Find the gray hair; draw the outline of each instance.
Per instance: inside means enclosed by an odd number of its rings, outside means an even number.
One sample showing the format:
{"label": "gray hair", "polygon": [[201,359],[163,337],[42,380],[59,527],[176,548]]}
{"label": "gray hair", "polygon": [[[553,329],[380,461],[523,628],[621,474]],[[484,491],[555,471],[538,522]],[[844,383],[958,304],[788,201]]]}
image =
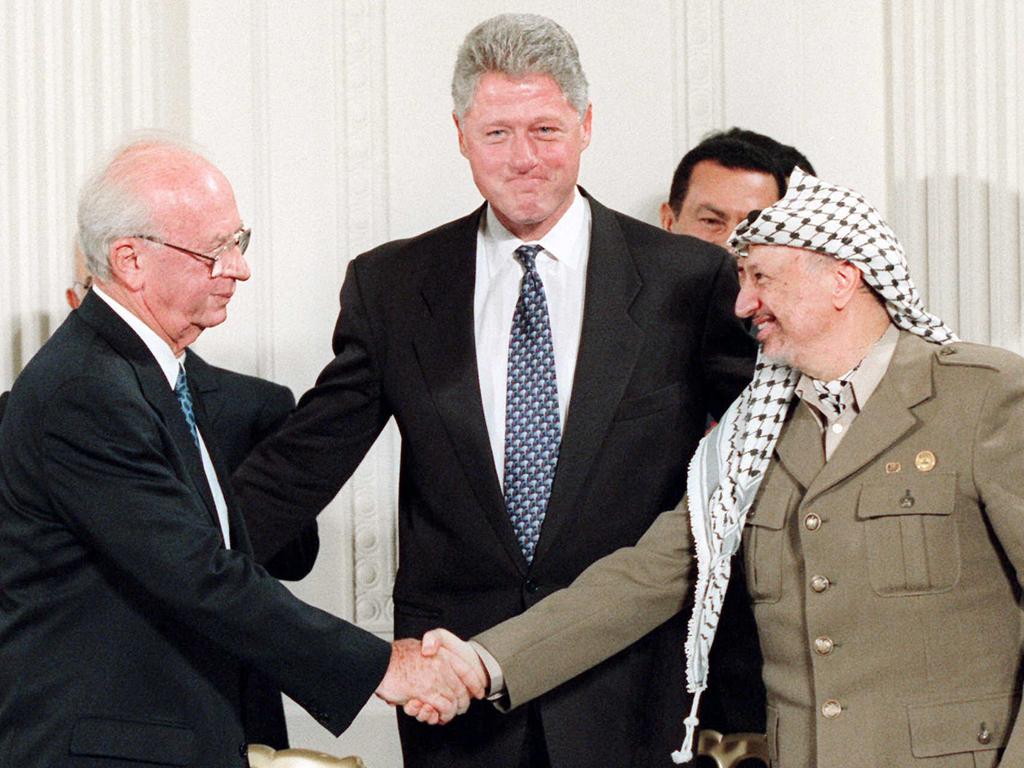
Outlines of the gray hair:
{"label": "gray hair", "polygon": [[181,162],[190,163],[202,158],[195,149],[172,135],[150,131],[137,134],[112,152],[84,183],[79,199],[77,244],[84,256],[87,271],[101,281],[110,280],[109,249],[115,239],[136,235],[156,235],[152,214],[141,192],[143,184],[161,173],[156,167],[158,159],[165,168],[168,157],[178,157]]}
{"label": "gray hair", "polygon": [[536,14],[502,14],[482,22],[469,32],[459,50],[452,78],[452,94],[455,114],[461,120],[471,105],[480,77],[487,72],[501,73],[514,78],[531,74],[547,74],[558,84],[567,100],[583,119],[589,103],[587,80],[582,68],[577,47],[567,31],[551,19]]}

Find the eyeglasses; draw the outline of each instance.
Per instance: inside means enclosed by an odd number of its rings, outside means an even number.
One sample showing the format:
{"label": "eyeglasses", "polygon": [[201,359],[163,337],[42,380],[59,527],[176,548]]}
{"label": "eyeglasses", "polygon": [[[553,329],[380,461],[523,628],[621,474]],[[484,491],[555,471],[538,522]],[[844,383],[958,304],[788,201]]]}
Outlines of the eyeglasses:
{"label": "eyeglasses", "polygon": [[242,227],[209,253],[203,253],[169,243],[157,237],[149,235],[132,235],[134,237],[156,243],[213,264],[218,263],[226,253],[237,246],[242,255],[246,252],[251,236],[251,229]]}
{"label": "eyeglasses", "polygon": [[83,300],[85,295],[92,286],[93,280],[92,276],[88,275],[83,281],[74,281],[70,289],[77,297],[79,301]]}

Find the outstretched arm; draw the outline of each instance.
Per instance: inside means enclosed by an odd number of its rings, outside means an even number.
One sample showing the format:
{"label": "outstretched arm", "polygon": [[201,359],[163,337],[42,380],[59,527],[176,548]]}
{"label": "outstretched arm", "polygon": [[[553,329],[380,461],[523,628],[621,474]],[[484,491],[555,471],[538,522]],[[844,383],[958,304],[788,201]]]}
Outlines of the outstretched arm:
{"label": "outstretched arm", "polygon": [[[635,546],[621,549],[592,564],[567,588],[554,593],[529,610],[473,638],[499,665],[507,697],[498,703],[499,709],[513,708],[531,700],[592,667],[635,642],[681,610],[688,593],[692,563],[690,531],[685,498],[675,509],[661,514]],[[424,652],[432,653],[442,649],[459,656],[480,673],[485,666],[472,646],[445,630],[434,630],[424,636]],[[426,721],[433,714],[423,702],[414,700],[407,704],[406,713]]]}

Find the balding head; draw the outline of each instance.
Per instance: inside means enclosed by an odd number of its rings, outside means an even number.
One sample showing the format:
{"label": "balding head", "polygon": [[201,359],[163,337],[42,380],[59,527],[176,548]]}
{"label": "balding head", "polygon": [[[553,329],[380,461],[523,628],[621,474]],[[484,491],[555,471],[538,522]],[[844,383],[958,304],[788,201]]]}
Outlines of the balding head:
{"label": "balding head", "polygon": [[79,206],[79,243],[98,286],[152,327],[176,349],[185,347],[205,328],[223,321],[236,280],[247,280],[250,272],[240,249],[242,226],[230,183],[216,167],[190,147],[162,137],[141,139],[121,147],[84,187]]}

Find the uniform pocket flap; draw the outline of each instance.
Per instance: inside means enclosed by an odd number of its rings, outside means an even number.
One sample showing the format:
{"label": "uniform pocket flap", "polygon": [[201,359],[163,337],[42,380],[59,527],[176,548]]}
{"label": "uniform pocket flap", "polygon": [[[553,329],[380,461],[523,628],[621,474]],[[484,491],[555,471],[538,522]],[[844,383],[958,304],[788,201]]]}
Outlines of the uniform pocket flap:
{"label": "uniform pocket flap", "polygon": [[189,727],[167,723],[134,721],[93,717],[84,717],[75,724],[69,750],[72,755],[116,758],[169,766],[184,766],[194,764],[194,733]]}
{"label": "uniform pocket flap", "polygon": [[867,485],[862,488],[858,503],[857,518],[866,519],[903,515],[951,515],[955,504],[956,474],[935,474],[926,476],[908,476]]}
{"label": "uniform pocket flap", "polygon": [[1016,694],[1010,693],[981,698],[937,704],[908,706],[912,753],[915,757],[922,758],[1002,748],[1007,742],[1021,700]]}
{"label": "uniform pocket flap", "polygon": [[766,482],[747,515],[746,524],[753,526],[777,530],[781,530],[785,522],[786,517],[796,491],[792,486]]}

